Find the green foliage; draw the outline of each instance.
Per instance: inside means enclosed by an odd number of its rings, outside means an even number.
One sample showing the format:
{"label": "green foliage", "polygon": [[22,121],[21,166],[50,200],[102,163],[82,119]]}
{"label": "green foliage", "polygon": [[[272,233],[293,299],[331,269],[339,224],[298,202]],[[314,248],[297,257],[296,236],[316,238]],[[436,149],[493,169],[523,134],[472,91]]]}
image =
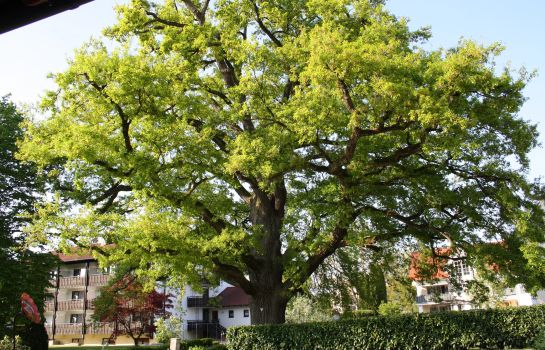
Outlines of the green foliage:
{"label": "green foliage", "polygon": [[180,350],[189,350],[194,347],[198,347],[205,348],[205,349],[215,344],[214,340],[210,338],[202,338],[200,339],[199,339],[183,341],[180,343]]}
{"label": "green foliage", "polygon": [[381,303],[378,309],[378,313],[383,316],[389,316],[400,315],[403,311],[401,306],[399,304],[392,302]]}
{"label": "green foliage", "polygon": [[317,322],[330,320],[331,316],[329,310],[324,309],[319,303],[306,296],[301,295],[293,298],[288,304],[286,312],[286,322],[290,323],[294,323]]}
{"label": "green foliage", "polygon": [[343,312],[342,318],[346,319],[361,318],[366,317],[377,316],[377,312],[374,310],[351,310],[344,313]]}
{"label": "green foliage", "polygon": [[[42,189],[42,185],[38,179],[35,166],[31,164],[25,164],[16,159],[15,155],[18,149],[16,143],[22,136],[24,131],[19,123],[23,122],[23,117],[14,104],[10,102],[8,96],[0,97],[0,264],[1,268],[0,279],[0,338],[6,333],[5,326],[13,323],[13,319],[20,311],[20,297],[23,292],[28,293],[35,301],[40,311],[43,311],[43,302],[45,298],[45,289],[49,284],[49,273],[54,267],[57,261],[51,254],[40,254],[27,248],[24,241],[26,236],[21,231],[28,222],[22,217],[23,213],[33,211],[35,198]],[[17,332],[24,327],[18,327]],[[19,319],[17,323],[23,321]]]}
{"label": "green foliage", "polygon": [[359,349],[379,350],[394,349],[398,350],[421,349],[439,350],[446,349],[458,350],[473,348],[489,349],[520,348],[528,347],[545,323],[545,306],[536,306],[508,309],[477,310],[462,312],[448,312],[433,314],[423,314],[365,318],[332,322],[286,325],[266,325],[228,328],[228,348],[234,350],[296,350],[333,349],[346,350]]}
{"label": "green foliage", "polygon": [[[113,346],[109,345],[103,349],[116,350],[169,350],[169,345],[149,345],[129,346],[121,345],[123,346],[115,345]],[[56,346],[50,346],[49,349],[82,350],[102,350],[102,346],[81,346],[73,347],[62,345],[58,345]]]}
{"label": "green foliage", "polygon": [[15,338],[15,349],[13,345],[13,340],[10,336],[5,335],[1,341],[0,339],[0,350],[30,350],[32,349],[28,346],[24,345],[23,344],[21,337],[17,336]]}
{"label": "green foliage", "polygon": [[545,350],[545,327],[543,327],[536,337],[534,339],[532,346],[535,350]]}
{"label": "green foliage", "polygon": [[[56,88],[41,101],[47,120],[26,124],[28,131],[20,148],[20,158],[36,162],[46,172],[57,196],[45,196],[29,230],[37,240],[47,241],[52,234],[64,244],[90,245],[98,238],[117,247],[102,258],[113,264],[125,263],[153,279],[171,275],[175,282],[198,284],[202,277],[226,279],[254,296],[254,303],[280,312],[252,313],[252,322],[283,322],[286,303],[301,289],[318,267],[344,245],[367,247],[411,237],[432,246],[451,243],[485,268],[491,259],[515,282],[531,287],[545,285],[544,270],[524,271],[540,264],[541,252],[531,248],[543,242],[544,213],[538,202],[544,195],[541,184],[527,181],[528,153],[537,143],[537,129],[516,115],[524,102],[523,89],[531,74],[497,69],[493,60],[503,51],[498,43],[487,46],[464,40],[452,49],[427,51],[422,43],[431,35],[427,29],[411,30],[405,20],[391,15],[377,0],[284,0],[262,1],[232,0],[204,1],[160,1],[134,0],[118,7],[119,21],[104,32],[117,46],[92,41],[76,52],[66,71],[55,75]],[[384,298],[384,285],[376,285],[374,298],[365,298],[375,309]],[[501,240],[504,244],[485,250],[475,243]],[[381,272],[374,271],[372,282],[378,282]]]}
{"label": "green foliage", "polygon": [[169,344],[171,338],[182,338],[182,321],[179,317],[171,316],[167,318],[159,318],[155,323],[156,330],[155,331],[155,339],[159,342],[165,344]]}
{"label": "green foliage", "polygon": [[483,306],[484,304],[488,303],[491,297],[491,291],[489,287],[481,281],[477,280],[467,281],[467,292],[471,299],[471,304],[479,308]]}

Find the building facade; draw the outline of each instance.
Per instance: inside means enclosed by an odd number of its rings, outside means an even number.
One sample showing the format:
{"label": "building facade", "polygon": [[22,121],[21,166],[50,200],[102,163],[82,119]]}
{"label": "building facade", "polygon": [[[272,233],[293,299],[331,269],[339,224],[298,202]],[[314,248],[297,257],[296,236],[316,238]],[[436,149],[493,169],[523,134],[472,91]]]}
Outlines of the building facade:
{"label": "building facade", "polygon": [[251,325],[250,303],[251,299],[242,289],[233,286],[225,282],[221,282],[219,286],[214,287],[204,284],[202,292],[197,291],[188,286],[184,288],[183,298],[180,303],[180,311],[172,313],[178,313],[182,320],[182,334],[184,339],[212,338],[224,340],[227,328],[233,326]]}
{"label": "building facade", "polygon": [[131,338],[122,336],[115,339],[111,338],[115,325],[111,323],[93,323],[91,318],[94,310],[93,300],[98,296],[100,287],[106,285],[111,276],[108,270],[100,269],[98,263],[90,254],[84,255],[72,255],[58,254],[60,263],[57,269],[51,273],[51,287],[47,289],[47,293],[44,310],[46,328],[51,345],[56,344],[60,345],[69,344],[81,345],[94,344],[98,345],[106,342],[120,344],[134,344]]}
{"label": "building facade", "polygon": [[[448,267],[444,266],[440,267],[431,282],[418,278],[413,262],[411,262],[411,268],[408,276],[414,281],[412,283],[416,290],[416,304],[420,313],[429,313],[443,311],[457,311],[474,309],[476,306],[472,301],[472,297],[466,292],[464,287],[471,281],[475,280],[477,276],[475,270],[463,259],[455,259],[445,263]],[[539,291],[535,297],[527,292],[522,284],[518,284],[513,288],[507,288],[498,295],[490,295],[498,302],[495,306],[500,305],[512,307],[523,306],[528,306],[545,303],[545,290]],[[456,284],[461,287],[454,286],[446,270],[454,271],[456,278]]]}

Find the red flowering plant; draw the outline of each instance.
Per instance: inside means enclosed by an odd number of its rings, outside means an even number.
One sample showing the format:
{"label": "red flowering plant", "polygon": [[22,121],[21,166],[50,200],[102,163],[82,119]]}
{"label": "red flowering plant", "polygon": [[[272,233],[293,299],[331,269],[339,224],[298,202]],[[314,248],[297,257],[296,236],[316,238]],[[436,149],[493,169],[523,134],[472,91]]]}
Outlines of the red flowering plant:
{"label": "red flowering plant", "polygon": [[168,311],[171,306],[171,295],[159,292],[155,289],[150,291],[145,289],[142,283],[132,274],[125,274],[115,278],[106,286],[101,289],[101,294],[94,300],[95,311],[92,317],[94,321],[93,327],[106,327],[111,330],[111,339],[115,338],[120,335],[125,335],[132,338],[136,347],[140,343],[139,340],[147,337],[151,337],[155,330],[154,319],[168,316]]}

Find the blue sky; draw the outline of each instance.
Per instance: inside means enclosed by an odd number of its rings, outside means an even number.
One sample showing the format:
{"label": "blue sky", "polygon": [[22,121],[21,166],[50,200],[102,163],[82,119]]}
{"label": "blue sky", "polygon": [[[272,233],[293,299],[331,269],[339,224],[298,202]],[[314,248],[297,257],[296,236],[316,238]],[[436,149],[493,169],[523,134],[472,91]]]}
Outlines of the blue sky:
{"label": "blue sky", "polygon": [[[530,70],[537,69],[539,76],[528,84],[525,94],[529,99],[520,113],[521,117],[539,125],[540,143],[545,144],[545,1],[530,0],[409,0],[389,0],[386,6],[397,16],[409,17],[411,28],[431,25],[433,37],[425,47],[432,49],[442,47],[447,48],[456,45],[460,38],[472,39],[480,43],[487,44],[498,41],[507,47],[498,61],[498,67],[510,63],[514,69],[523,66]],[[67,61],[72,55],[72,51],[92,36],[99,37],[102,27],[115,22],[115,14],[111,7],[122,0],[96,0],[73,11],[69,11],[13,31],[0,35],[0,96],[11,92],[13,101],[20,103],[35,103],[45,90],[54,86],[47,78],[48,73],[61,71],[67,67]],[[545,177],[545,149],[541,147],[531,152],[531,164],[530,177]]]}

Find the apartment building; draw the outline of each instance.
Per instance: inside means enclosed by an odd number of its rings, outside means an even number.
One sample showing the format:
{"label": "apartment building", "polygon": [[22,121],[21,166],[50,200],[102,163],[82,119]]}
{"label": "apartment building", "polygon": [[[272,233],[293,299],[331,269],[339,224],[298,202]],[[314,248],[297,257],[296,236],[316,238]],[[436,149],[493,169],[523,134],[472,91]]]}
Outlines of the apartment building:
{"label": "apartment building", "polygon": [[50,340],[50,344],[73,344],[77,345],[100,344],[107,342],[119,344],[133,344],[132,338],[121,336],[114,340],[110,339],[115,327],[113,323],[93,323],[91,319],[94,309],[93,301],[97,297],[100,287],[106,285],[111,275],[108,270],[100,269],[96,260],[89,254],[58,254],[60,263],[57,269],[51,272],[51,283],[52,287],[47,289],[47,293],[44,311],[46,329]]}
{"label": "apartment building", "polygon": [[[416,289],[416,304],[420,313],[425,313],[456,310],[454,311],[474,309],[477,306],[472,302],[472,298],[463,288],[469,282],[475,280],[477,276],[475,271],[464,259],[450,260],[438,267],[436,274],[432,276],[431,281],[427,281],[419,277],[415,266],[414,259],[418,258],[418,253],[414,253],[409,274],[413,285]],[[523,306],[528,306],[545,303],[545,290],[539,291],[535,297],[527,292],[521,283],[512,288],[507,288],[498,295],[491,295],[501,304],[512,307]],[[456,288],[451,282],[447,270],[454,271],[458,285],[462,286],[462,288]],[[438,254],[448,253],[446,249]]]}

